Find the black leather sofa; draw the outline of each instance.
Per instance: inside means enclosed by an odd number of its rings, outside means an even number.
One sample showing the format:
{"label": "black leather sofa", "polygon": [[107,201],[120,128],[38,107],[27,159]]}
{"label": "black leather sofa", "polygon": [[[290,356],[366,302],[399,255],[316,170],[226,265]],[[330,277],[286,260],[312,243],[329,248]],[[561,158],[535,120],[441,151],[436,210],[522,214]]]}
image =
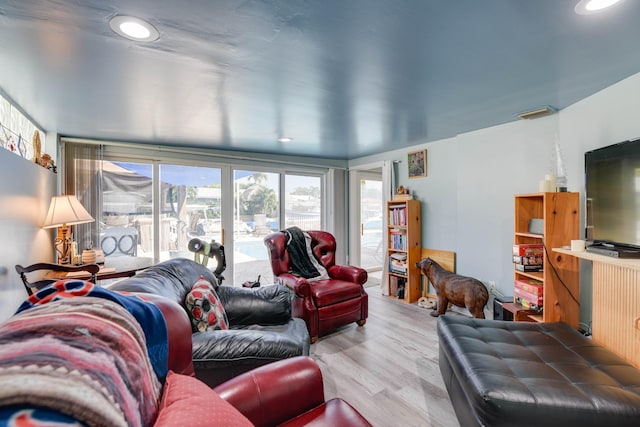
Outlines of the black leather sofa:
{"label": "black leather sofa", "polygon": [[291,317],[291,295],[287,287],[279,285],[268,286],[252,289],[225,285],[217,286],[218,282],[211,271],[200,264],[188,259],[180,258],[163,262],[142,271],[132,277],[116,283],[109,288],[118,291],[151,293],[163,296],[177,302],[186,310],[184,302],[186,296],[201,275],[215,285],[217,293],[228,317],[229,329],[201,332],[193,330],[193,361],[196,377],[213,387],[229,379],[254,368],[274,361],[296,356],[309,355],[310,339],[305,323],[302,319]]}
{"label": "black leather sofa", "polygon": [[474,426],[556,426],[563,427],[640,426],[640,371],[610,351],[594,343],[563,322],[535,323],[473,319],[462,316],[447,315],[438,318],[439,352],[439,367],[461,427]]}

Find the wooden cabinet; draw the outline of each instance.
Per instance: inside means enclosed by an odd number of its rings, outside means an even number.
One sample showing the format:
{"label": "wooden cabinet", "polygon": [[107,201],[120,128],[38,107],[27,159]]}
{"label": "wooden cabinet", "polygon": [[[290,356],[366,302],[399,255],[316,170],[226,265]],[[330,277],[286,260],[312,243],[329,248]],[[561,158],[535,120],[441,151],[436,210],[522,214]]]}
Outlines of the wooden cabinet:
{"label": "wooden cabinet", "polygon": [[418,300],[422,295],[420,270],[414,265],[421,259],[421,225],[420,202],[416,200],[404,200],[400,201],[387,201],[387,223],[386,236],[388,244],[388,263],[387,267],[389,295],[393,297],[398,297],[405,302],[410,303]]}
{"label": "wooden cabinet", "polygon": [[[530,314],[526,316],[527,320],[542,321],[565,321],[577,329],[579,320],[579,263],[576,258],[553,252],[551,249],[570,245],[570,241],[580,238],[579,192],[549,192],[541,193],[515,195],[515,221],[514,244],[543,244],[543,272],[525,272],[514,269],[514,280],[536,279],[543,282],[543,309],[540,315]],[[543,233],[529,231],[532,218],[542,220]]]}
{"label": "wooden cabinet", "polygon": [[636,367],[640,369],[640,259],[621,259],[609,257],[584,251],[578,252],[565,249],[555,248],[553,252],[591,261],[593,265],[592,288],[592,337],[595,342],[614,352]]}

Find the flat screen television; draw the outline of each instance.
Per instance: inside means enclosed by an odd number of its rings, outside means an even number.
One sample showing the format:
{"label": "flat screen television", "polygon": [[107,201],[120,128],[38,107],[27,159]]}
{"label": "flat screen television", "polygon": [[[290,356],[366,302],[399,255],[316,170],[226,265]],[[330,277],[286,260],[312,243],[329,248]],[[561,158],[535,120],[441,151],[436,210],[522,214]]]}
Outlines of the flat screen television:
{"label": "flat screen television", "polygon": [[602,245],[623,248],[628,248],[634,251],[640,248],[640,138],[615,144],[590,151],[585,153],[586,205],[586,240],[595,246]]}

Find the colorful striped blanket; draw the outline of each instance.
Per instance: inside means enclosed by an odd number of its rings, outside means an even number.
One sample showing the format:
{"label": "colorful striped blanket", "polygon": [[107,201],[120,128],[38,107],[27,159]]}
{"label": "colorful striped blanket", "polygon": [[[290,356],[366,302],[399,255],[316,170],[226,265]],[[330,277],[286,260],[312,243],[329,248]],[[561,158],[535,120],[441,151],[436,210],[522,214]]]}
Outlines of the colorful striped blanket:
{"label": "colorful striped blanket", "polygon": [[[20,307],[15,315],[0,326],[0,425],[11,425],[2,415],[20,420],[15,425],[151,426],[157,415],[161,386],[167,371],[167,331],[163,316],[158,308],[132,295],[123,295],[100,288],[87,281],[61,281],[34,294]],[[49,416],[57,412],[80,423],[59,423]],[[34,421],[37,416],[44,424]]]}

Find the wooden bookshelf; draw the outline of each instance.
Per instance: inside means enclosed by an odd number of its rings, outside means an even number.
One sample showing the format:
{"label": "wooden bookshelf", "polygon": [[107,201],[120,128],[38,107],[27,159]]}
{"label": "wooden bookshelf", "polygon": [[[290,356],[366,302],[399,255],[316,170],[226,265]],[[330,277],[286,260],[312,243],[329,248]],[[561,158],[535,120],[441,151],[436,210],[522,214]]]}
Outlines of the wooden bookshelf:
{"label": "wooden bookshelf", "polygon": [[[522,320],[537,321],[565,321],[577,329],[579,320],[579,264],[577,259],[552,252],[552,248],[569,245],[571,240],[580,238],[579,192],[548,192],[546,193],[520,194],[515,196],[514,244],[542,243],[543,247],[543,272],[525,272],[514,269],[514,279],[534,279],[543,282],[543,310],[541,316],[524,312]],[[543,234],[531,233],[529,226],[531,219],[543,219]],[[520,315],[514,315],[514,319],[521,319]],[[524,311],[528,310],[520,306]]]}
{"label": "wooden bookshelf", "polygon": [[387,268],[389,297],[398,298],[398,289],[402,287],[401,300],[408,303],[417,301],[422,295],[420,271],[415,265],[421,258],[421,225],[420,204],[419,200],[395,200],[387,202],[387,225],[386,236],[388,244]]}

